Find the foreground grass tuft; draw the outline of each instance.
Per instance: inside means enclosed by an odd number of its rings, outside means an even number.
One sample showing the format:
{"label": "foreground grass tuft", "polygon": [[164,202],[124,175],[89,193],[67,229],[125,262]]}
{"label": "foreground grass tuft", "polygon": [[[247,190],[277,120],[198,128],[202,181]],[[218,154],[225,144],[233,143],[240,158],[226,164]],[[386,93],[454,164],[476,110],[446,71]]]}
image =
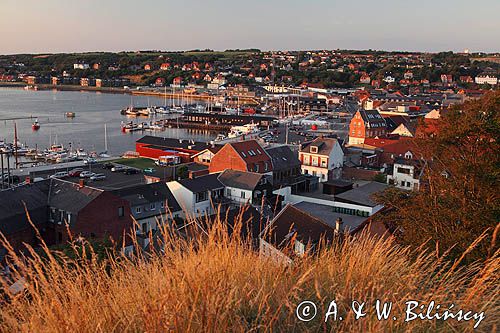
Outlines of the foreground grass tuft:
{"label": "foreground grass tuft", "polygon": [[[216,225],[206,235],[189,242],[173,236],[166,237],[165,250],[150,256],[140,256],[133,258],[115,256],[99,261],[96,255],[79,249],[76,258],[70,258],[59,252],[54,254],[46,248],[43,257],[32,251],[30,259],[12,255],[11,259],[18,265],[13,280],[25,279],[25,293],[11,294],[4,283],[0,315],[0,329],[5,332],[219,332],[260,332],[265,331],[288,332],[320,331],[333,332],[384,332],[472,331],[473,322],[441,321],[415,321],[404,323],[404,301],[415,300],[427,303],[432,300],[447,306],[452,302],[459,308],[485,311],[486,316],[477,331],[496,331],[500,314],[498,272],[500,258],[497,253],[486,261],[465,267],[446,262],[430,253],[414,253],[391,242],[362,236],[325,250],[315,256],[305,256],[290,266],[259,256],[248,242],[235,237],[228,237],[223,225]],[[395,302],[393,312],[402,318],[378,321],[372,309],[376,299]],[[313,301],[318,307],[318,316],[310,322],[298,322],[295,311],[297,306],[303,300]],[[343,321],[323,321],[328,305],[333,298],[337,302]],[[367,317],[357,320],[349,309],[353,299],[367,302]]]}

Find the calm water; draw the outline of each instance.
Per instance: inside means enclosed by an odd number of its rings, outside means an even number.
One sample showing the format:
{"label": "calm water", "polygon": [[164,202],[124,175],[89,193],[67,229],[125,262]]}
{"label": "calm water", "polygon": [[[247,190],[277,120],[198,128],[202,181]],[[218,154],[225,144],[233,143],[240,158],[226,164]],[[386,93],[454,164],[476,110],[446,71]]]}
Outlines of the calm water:
{"label": "calm water", "polygon": [[[22,89],[0,88],[0,139],[6,142],[13,142],[14,134],[14,121],[3,119],[36,116],[42,127],[36,132],[32,130],[31,125],[34,119],[24,119],[16,120],[19,141],[26,144],[30,147],[46,148],[57,140],[57,143],[67,146],[71,143],[72,147],[80,147],[90,151],[104,151],[105,144],[104,125],[106,123],[108,142],[108,153],[115,155],[119,155],[126,151],[135,149],[135,140],[147,134],[175,138],[182,138],[208,142],[216,136],[212,133],[190,131],[183,129],[167,129],[161,132],[142,132],[124,133],[120,131],[121,122],[132,120],[120,114],[120,110],[130,104],[131,100],[130,95],[112,94],[105,94],[93,92],[49,91],[26,91]],[[163,105],[165,100],[151,97],[134,96],[133,103],[137,106],[156,105]],[[65,112],[76,112],[76,117],[72,119],[64,117]],[[154,118],[137,118],[139,122],[152,120]],[[156,119],[161,119],[161,115]]]}

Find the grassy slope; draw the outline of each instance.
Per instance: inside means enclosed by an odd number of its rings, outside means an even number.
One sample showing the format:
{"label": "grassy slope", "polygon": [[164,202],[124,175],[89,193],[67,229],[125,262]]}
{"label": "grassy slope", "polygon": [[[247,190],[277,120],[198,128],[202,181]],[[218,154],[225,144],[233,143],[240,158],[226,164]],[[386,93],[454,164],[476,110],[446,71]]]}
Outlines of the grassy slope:
{"label": "grassy slope", "polygon": [[[392,331],[396,332],[469,331],[473,323],[421,321],[403,323],[404,301],[412,299],[427,302],[431,300],[448,305],[452,302],[461,308],[486,311],[486,317],[478,331],[492,331],[498,323],[498,274],[499,260],[498,255],[481,265],[456,269],[444,268],[443,263],[432,254],[422,254],[411,259],[408,250],[399,248],[392,243],[363,237],[328,250],[315,257],[306,257],[290,267],[261,257],[238,239],[228,239],[218,226],[209,236],[189,244],[175,238],[168,242],[171,249],[147,261],[140,258],[136,260],[117,259],[104,261],[64,259],[64,265],[53,257],[45,264],[36,258],[26,265],[19,262],[21,274],[29,281],[27,285],[29,297],[15,296],[7,303],[1,305],[0,320],[2,332],[39,332],[86,331],[109,332],[164,332],[168,331],[189,332],[266,331],[289,332],[315,331],[370,332]],[[353,299],[366,301],[371,306],[378,299],[394,301],[399,320],[378,321],[370,311],[368,317],[357,321],[345,312]],[[319,313],[324,314],[331,299],[337,299],[344,321],[323,323],[320,316],[308,323],[301,323],[295,318],[295,307],[303,300],[311,300],[318,304]]]}

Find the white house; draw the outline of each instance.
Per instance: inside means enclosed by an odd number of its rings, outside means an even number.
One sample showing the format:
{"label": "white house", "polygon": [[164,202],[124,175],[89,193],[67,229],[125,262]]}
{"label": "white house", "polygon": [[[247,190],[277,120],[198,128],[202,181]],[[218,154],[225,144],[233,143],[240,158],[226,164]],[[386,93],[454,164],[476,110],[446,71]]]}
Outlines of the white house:
{"label": "white house", "polygon": [[76,63],[72,66],[74,66],[74,69],[85,70],[90,69],[90,65],[85,63]]}
{"label": "white house", "polygon": [[225,197],[236,203],[243,204],[249,203],[260,206],[262,198],[272,195],[272,185],[268,175],[257,173],[227,169],[221,173],[218,179],[225,187]]}
{"label": "white house", "polygon": [[224,186],[218,179],[219,173],[215,173],[194,178],[168,182],[167,185],[173,195],[183,210],[183,215],[188,215],[192,217],[196,217],[213,214],[224,197]]}
{"label": "white house", "polygon": [[408,190],[418,190],[420,186],[420,179],[422,175],[424,168],[424,162],[405,158],[396,159],[393,167],[393,171],[392,175],[388,175],[387,179],[388,183],[393,185],[398,188]]}
{"label": "white house", "polygon": [[390,76],[386,76],[383,80],[384,82],[389,83],[394,83],[396,79],[394,77]]}
{"label": "white house", "polygon": [[341,175],[344,158],[344,153],[337,139],[331,138],[324,138],[320,137],[312,141],[302,144],[299,151],[299,159],[301,162],[301,170],[303,174],[308,174],[319,177],[319,182],[325,182],[331,179],[338,179]]}
{"label": "white house", "polygon": [[486,74],[482,74],[475,77],[475,80],[476,84],[483,84],[496,85],[498,82],[498,78],[495,76],[490,75]]}

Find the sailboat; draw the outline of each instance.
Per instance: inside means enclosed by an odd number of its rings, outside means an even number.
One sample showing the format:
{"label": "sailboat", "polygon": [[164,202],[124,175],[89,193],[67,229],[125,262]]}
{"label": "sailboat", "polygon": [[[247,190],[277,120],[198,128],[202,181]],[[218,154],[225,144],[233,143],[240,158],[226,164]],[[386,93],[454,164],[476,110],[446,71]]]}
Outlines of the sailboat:
{"label": "sailboat", "polygon": [[108,154],[108,149],[107,132],[107,126],[108,125],[104,124],[104,135],[105,147],[105,151],[100,153],[99,152],[99,157],[103,158],[107,158],[111,156],[109,155]]}
{"label": "sailboat", "polygon": [[175,103],[175,87],[173,87],[173,92],[172,103],[172,107],[170,109],[171,112],[183,113],[184,110],[183,109],[181,106],[176,106]]}
{"label": "sailboat", "polygon": [[164,88],[164,106],[162,107],[156,107],[156,113],[165,114],[171,113],[169,111],[169,108],[167,106],[167,100],[166,89],[166,85]]}

